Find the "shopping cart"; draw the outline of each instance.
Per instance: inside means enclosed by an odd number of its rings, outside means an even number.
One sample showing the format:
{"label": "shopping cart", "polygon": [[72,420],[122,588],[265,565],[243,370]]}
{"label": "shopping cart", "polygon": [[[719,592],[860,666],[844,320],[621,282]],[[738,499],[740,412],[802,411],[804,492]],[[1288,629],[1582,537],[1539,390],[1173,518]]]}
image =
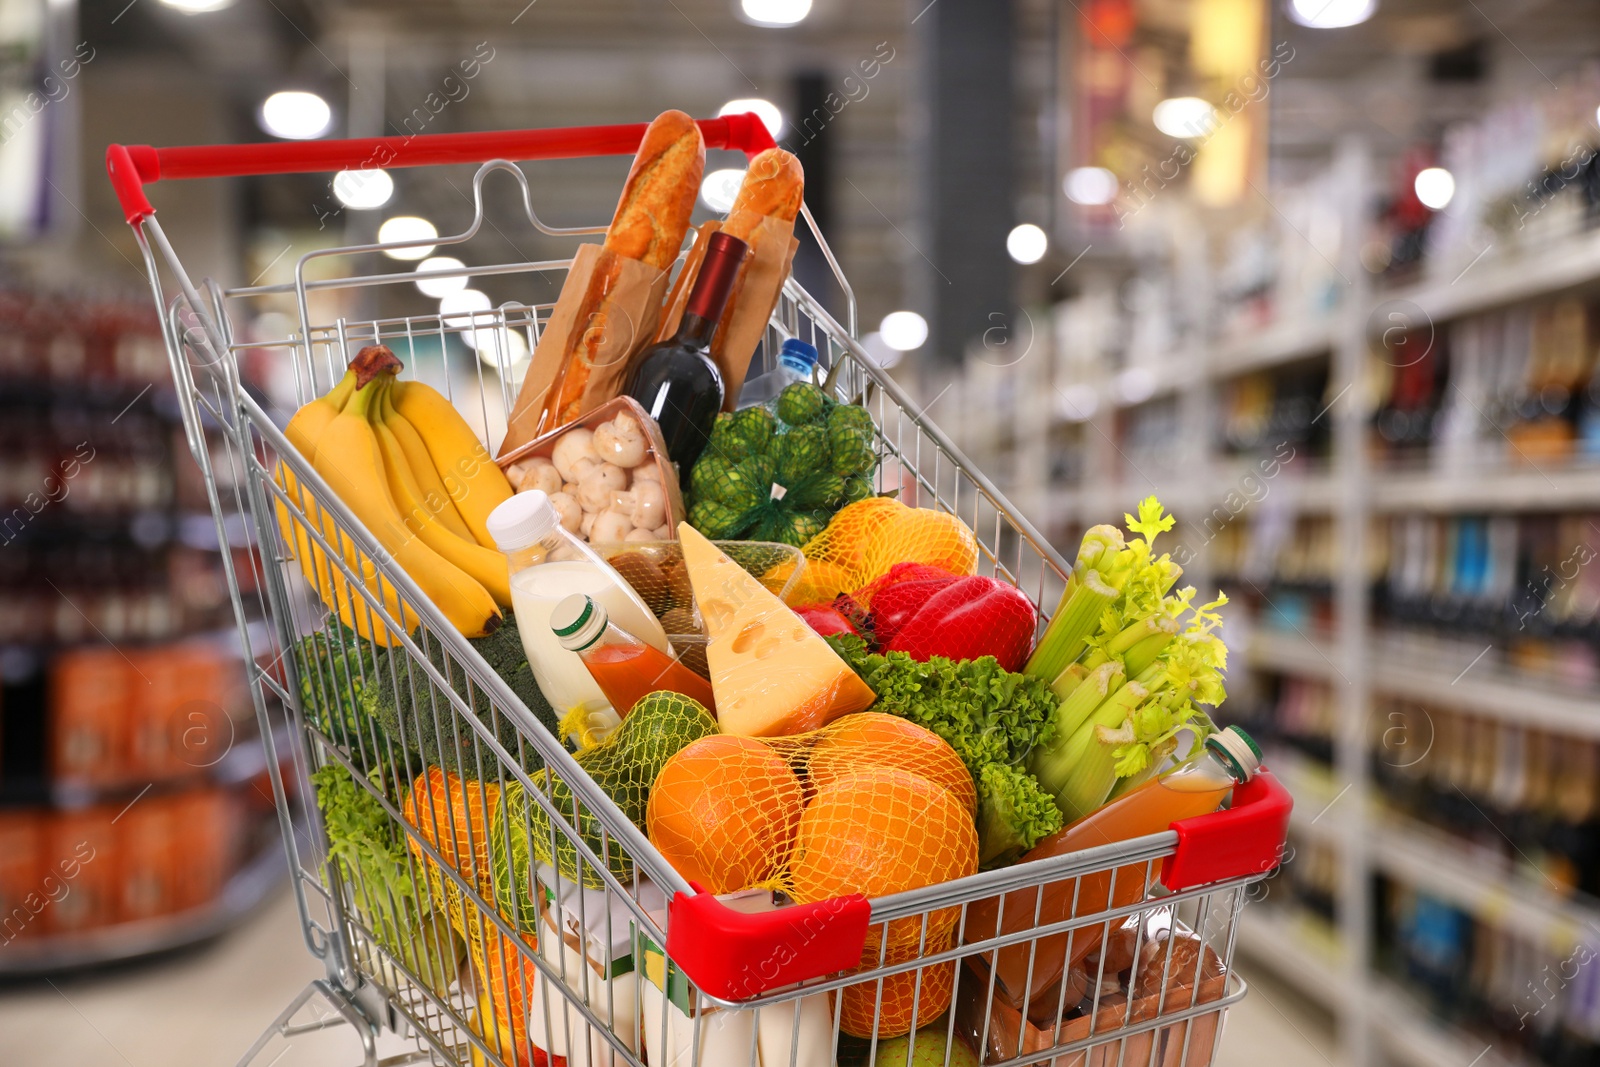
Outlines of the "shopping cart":
{"label": "shopping cart", "polygon": [[[633,153],[645,127],[638,126],[219,147],[110,146],[107,168],[142,252],[163,325],[188,445],[203,473],[220,543],[250,550],[221,554],[246,655],[306,947],[327,966],[239,1061],[248,1064],[271,1038],[349,1022],[371,1067],[385,1029],[414,1038],[416,1051],[385,1063],[733,1065],[871,1063],[890,1036],[891,1016],[919,1020],[953,988],[953,1007],[937,1023],[947,1042],[931,1062],[963,1063],[962,1042],[989,1064],[1200,1066],[1211,1062],[1226,1009],[1246,993],[1233,969],[1234,929],[1249,889],[1278,865],[1289,800],[1268,772],[1237,790],[1232,808],[1147,837],[872,900],[852,896],[801,907],[761,893],[720,900],[687,884],[410,580],[288,441],[246,380],[246,368],[268,368],[303,403],[328,390],[359,346],[381,341],[498,439],[516,391],[515,357],[533,349],[570,259],[439,270],[438,277],[520,275],[550,299],[469,314],[377,317],[362,303],[376,287],[411,288],[416,272],[370,272],[382,245],[329,248],[300,256],[292,283],[229,288],[188,278],[142,190],[161,179],[473,163],[472,222],[463,232],[409,244],[465,244],[485,222],[483,186],[492,175],[516,184],[528,222],[547,235],[597,234],[603,227],[553,228],[539,218],[526,174],[511,161]],[[843,398],[865,397],[877,425],[881,489],[900,489],[902,501],[955,513],[979,535],[982,570],[1019,586],[1046,615],[1063,587],[1068,565],[857,344],[855,296],[809,213],[804,216],[838,283],[846,325],[792,279],[786,285],[757,359],[769,363],[787,336],[815,343]],[[403,858],[380,886],[346,856],[331,856],[308,778],[326,767],[341,767],[404,837]],[[381,662],[311,596],[279,522],[296,528],[344,573],[348,612],[404,633],[380,592],[395,594],[421,622]],[[576,868],[534,864],[526,885],[495,876],[494,836],[514,817],[497,799],[518,784]],[[353,710],[368,687],[385,691],[444,742],[459,779],[419,771],[404,734],[390,736]],[[702,121],[707,146],[755,152],[772,143],[754,115]],[[278,336],[260,336],[263,306],[292,299],[298,324]],[[1020,952],[1027,963],[1021,998],[997,985],[996,971]],[[841,1035],[843,1002],[864,1003],[870,1036]],[[993,936],[975,939],[970,916],[987,901],[1001,907]],[[1072,908],[1047,912],[1040,887],[1072,887]],[[552,801],[541,765],[571,785],[566,811]],[[375,593],[346,562],[350,553],[388,587]],[[1068,935],[1096,949],[1065,971]],[[1020,923],[1003,921],[1020,894],[1037,902]],[[1067,976],[1042,991],[1034,978],[1051,970]],[[476,355],[452,339],[470,331]]]}

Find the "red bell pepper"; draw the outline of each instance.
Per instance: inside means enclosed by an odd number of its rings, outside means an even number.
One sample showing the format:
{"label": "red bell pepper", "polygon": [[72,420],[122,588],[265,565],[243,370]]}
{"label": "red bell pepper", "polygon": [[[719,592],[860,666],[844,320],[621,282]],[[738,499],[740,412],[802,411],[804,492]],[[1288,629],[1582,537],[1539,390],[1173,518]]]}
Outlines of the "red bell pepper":
{"label": "red bell pepper", "polygon": [[792,609],[820,636],[847,633],[859,636],[858,631],[842,613],[830,604],[817,604],[798,607]]}
{"label": "red bell pepper", "polygon": [[912,563],[902,563],[894,566],[889,573],[875,583],[867,597],[871,612],[870,623],[874,641],[879,648],[887,646],[910,619],[938,592],[957,581],[959,577],[937,567]]}
{"label": "red bell pepper", "polygon": [[991,655],[1008,671],[1020,671],[1032,651],[1038,616],[1029,599],[1012,585],[982,575],[955,579],[938,590],[899,627],[893,638],[884,645],[885,651],[903,651],[922,662],[936,655],[959,661]]}

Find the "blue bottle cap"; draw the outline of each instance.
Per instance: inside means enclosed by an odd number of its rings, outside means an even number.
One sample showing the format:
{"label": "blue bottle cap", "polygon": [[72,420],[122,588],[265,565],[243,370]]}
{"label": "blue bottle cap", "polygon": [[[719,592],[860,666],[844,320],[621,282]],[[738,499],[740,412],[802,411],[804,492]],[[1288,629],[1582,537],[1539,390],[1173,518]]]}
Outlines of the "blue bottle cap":
{"label": "blue bottle cap", "polygon": [[798,338],[791,338],[784,341],[779,354],[779,362],[802,374],[808,374],[819,358],[817,349],[812,345]]}

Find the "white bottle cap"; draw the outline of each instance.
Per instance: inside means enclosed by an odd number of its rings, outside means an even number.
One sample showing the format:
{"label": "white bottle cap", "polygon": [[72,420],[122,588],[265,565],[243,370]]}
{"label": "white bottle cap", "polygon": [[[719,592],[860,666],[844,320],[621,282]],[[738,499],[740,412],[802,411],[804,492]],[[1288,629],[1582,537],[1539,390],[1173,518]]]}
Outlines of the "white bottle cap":
{"label": "white bottle cap", "polygon": [[605,630],[608,620],[604,606],[585,594],[576,593],[563,598],[554,608],[550,616],[550,625],[562,646],[569,651],[578,652],[593,644]]}
{"label": "white bottle cap", "polygon": [[494,509],[486,521],[488,531],[501,551],[512,552],[536,544],[549,534],[559,523],[559,517],[547,493],[537,489],[515,494]]}
{"label": "white bottle cap", "polygon": [[1208,749],[1222,759],[1238,782],[1248,782],[1253,778],[1260,766],[1262,754],[1257,744],[1242,728],[1235,725],[1209,736],[1205,743]]}

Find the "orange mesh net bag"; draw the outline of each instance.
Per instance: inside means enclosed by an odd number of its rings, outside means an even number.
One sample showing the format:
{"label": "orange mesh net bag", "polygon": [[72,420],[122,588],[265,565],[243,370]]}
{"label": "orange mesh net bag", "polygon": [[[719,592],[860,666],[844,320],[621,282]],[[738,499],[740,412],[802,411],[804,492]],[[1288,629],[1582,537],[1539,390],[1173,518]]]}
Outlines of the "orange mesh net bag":
{"label": "orange mesh net bag", "polygon": [[807,564],[784,598],[791,605],[825,603],[841,593],[858,590],[883,576],[897,563],[922,563],[962,576],[976,573],[979,550],[974,532],[954,514],[925,508],[911,508],[890,497],[871,497],[851,504],[836,513],[825,529],[802,547]]}
{"label": "orange mesh net bag", "polygon": [[[797,903],[812,903],[858,892],[874,898],[945,882],[977,872],[976,790],[969,772],[952,748],[932,732],[892,715],[862,711],[805,734],[759,739],[716,734],[691,743],[670,759],[651,788],[646,827],[652,843],[683,876],[718,894],[761,888],[780,890]],[[954,968],[940,966],[883,978],[882,1003],[895,1010],[873,1011],[880,1000],[879,979],[843,989],[842,1027],[856,1036],[871,1036],[876,1014],[879,1037],[898,1036],[912,1029],[912,993],[921,981],[916,1016],[925,1021],[948,1008]],[[946,908],[923,918],[908,917],[870,927],[862,964],[867,969],[883,962],[907,962],[951,947],[960,908]]]}

